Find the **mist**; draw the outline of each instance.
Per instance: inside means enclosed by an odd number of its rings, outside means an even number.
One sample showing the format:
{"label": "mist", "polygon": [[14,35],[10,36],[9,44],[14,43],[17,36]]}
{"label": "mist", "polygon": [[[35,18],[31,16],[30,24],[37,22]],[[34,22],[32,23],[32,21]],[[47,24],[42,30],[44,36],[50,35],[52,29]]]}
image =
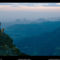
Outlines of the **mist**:
{"label": "mist", "polygon": [[52,12],[54,13],[50,12],[37,12],[39,11],[35,12],[33,12],[29,11],[31,12],[27,11],[0,11],[0,21],[5,22],[7,22],[16,21],[14,20],[19,19],[24,20],[25,19],[34,21],[32,20],[36,20],[40,18],[53,18],[51,17],[56,18],[60,17],[60,12]]}

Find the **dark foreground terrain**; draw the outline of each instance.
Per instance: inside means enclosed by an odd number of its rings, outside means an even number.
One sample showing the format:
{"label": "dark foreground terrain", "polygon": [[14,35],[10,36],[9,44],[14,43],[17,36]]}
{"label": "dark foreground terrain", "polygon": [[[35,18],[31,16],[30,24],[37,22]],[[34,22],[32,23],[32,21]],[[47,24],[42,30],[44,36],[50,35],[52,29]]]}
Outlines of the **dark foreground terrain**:
{"label": "dark foreground terrain", "polygon": [[25,54],[20,52],[21,51],[17,48],[16,47],[13,43],[13,41],[7,34],[3,33],[0,32],[0,56],[29,56]]}

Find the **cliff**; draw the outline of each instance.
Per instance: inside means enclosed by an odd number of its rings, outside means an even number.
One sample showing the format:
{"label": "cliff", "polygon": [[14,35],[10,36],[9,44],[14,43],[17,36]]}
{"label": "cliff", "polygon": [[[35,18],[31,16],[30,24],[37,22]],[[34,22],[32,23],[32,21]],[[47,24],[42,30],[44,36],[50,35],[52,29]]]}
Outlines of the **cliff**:
{"label": "cliff", "polygon": [[16,47],[13,43],[13,41],[7,34],[3,33],[0,32],[0,56],[29,56],[27,55],[26,55],[20,52],[18,48],[16,48]]}

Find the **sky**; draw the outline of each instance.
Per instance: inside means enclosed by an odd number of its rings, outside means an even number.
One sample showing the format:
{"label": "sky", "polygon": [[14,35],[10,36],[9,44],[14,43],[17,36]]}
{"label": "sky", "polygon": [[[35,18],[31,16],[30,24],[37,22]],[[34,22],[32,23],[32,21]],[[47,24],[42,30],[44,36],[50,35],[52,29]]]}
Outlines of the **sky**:
{"label": "sky", "polygon": [[[33,10],[37,11],[45,9],[46,10],[47,9],[47,11],[50,7],[50,10],[55,9],[57,8],[60,9],[60,3],[0,3],[0,12],[1,10],[4,11],[22,11],[20,10],[25,11],[35,11]],[[47,7],[48,7],[49,8],[47,8]],[[51,9],[51,8],[52,8],[53,9]]]}
{"label": "sky", "polygon": [[0,21],[13,21],[17,19],[23,19],[21,20],[25,19],[29,20],[33,20],[41,18],[54,17],[60,17],[60,3],[0,3]]}

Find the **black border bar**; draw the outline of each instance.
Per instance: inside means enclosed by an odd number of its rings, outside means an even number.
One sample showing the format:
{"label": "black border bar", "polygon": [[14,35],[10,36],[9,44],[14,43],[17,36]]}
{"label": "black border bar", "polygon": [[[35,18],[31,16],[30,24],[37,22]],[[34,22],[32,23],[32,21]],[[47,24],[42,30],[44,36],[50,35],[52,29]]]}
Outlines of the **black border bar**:
{"label": "black border bar", "polygon": [[45,2],[43,3],[47,2],[51,3],[49,2],[53,3],[52,2],[54,3],[55,2],[60,2],[60,0],[0,0],[0,2],[5,2],[3,3],[8,2],[13,3],[17,3],[21,2],[22,4],[22,2],[27,3],[34,3]]}

